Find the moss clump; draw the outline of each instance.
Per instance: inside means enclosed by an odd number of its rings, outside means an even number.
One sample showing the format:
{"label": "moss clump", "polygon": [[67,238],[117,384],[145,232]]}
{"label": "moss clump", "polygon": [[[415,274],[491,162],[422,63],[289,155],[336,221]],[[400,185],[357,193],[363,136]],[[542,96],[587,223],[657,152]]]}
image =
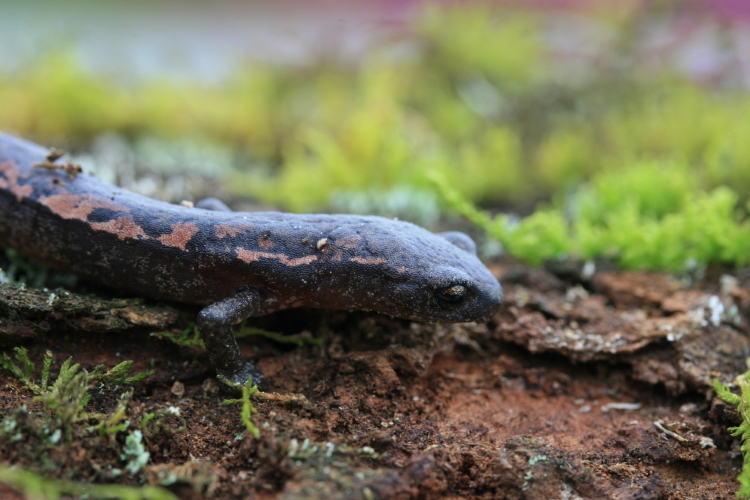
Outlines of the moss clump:
{"label": "moss clump", "polygon": [[733,394],[727,385],[722,383],[717,379],[714,380],[714,387],[718,396],[728,404],[735,405],[742,419],[742,423],[736,427],[731,427],[728,429],[733,435],[741,438],[742,442],[740,449],[743,455],[743,466],[738,479],[740,487],[736,494],[738,498],[750,498],[750,370],[737,378],[741,392],[740,395]]}
{"label": "moss clump", "polygon": [[163,488],[151,486],[135,487],[120,485],[81,483],[67,480],[63,480],[46,477],[28,470],[15,467],[0,466],[0,481],[23,493],[27,498],[43,500],[57,500],[65,496],[74,496],[82,498],[103,499],[117,498],[123,500],[177,500],[177,496]]}
{"label": "moss clump", "polygon": [[[264,337],[279,343],[292,344],[297,346],[310,345],[322,345],[322,340],[316,339],[301,335],[284,335],[277,332],[273,332],[243,324],[239,330],[235,332],[235,337],[240,338],[255,335]],[[155,332],[150,335],[158,338],[168,340],[182,347],[206,349],[196,324],[192,323],[181,332],[177,334],[170,332]]]}
{"label": "moss clump", "polygon": [[[126,361],[109,370],[99,365],[90,372],[68,359],[61,364],[57,377],[50,376],[54,358],[50,352],[45,353],[40,376],[24,348],[17,348],[14,357],[4,353],[0,359],[0,366],[11,371],[34,396],[29,407],[24,405],[7,413],[0,423],[0,447],[6,460],[25,468],[0,467],[0,479],[31,496],[45,498],[58,498],[63,495],[87,495],[93,498],[118,497],[124,498],[165,499],[175,497],[166,490],[148,486],[135,488],[122,485],[103,485],[74,482],[64,478],[44,477],[75,472],[76,476],[96,480],[112,481],[118,478],[143,482],[145,469],[150,457],[147,446],[184,429],[184,422],[174,408],[158,409],[142,415],[142,407],[134,411],[129,406],[133,391],[127,391],[114,398],[109,394],[111,386],[138,383],[153,372],[144,372],[131,376],[126,375],[133,361]],[[90,411],[95,388],[96,408],[112,406],[109,412]]]}
{"label": "moss clump", "polygon": [[248,379],[242,389],[242,395],[240,399],[230,399],[224,400],[224,404],[241,404],[241,419],[247,431],[256,439],[260,439],[260,431],[250,418],[253,414],[258,413],[251,401],[251,397],[258,392],[257,386],[253,385],[252,379]]}
{"label": "moss clump", "polygon": [[660,269],[672,271],[689,270],[715,261],[742,267],[750,261],[750,223],[746,212],[738,209],[738,194],[726,187],[719,187],[709,192],[695,190],[687,170],[665,168],[657,163],[636,164],[627,169],[599,174],[555,207],[538,210],[528,217],[520,219],[504,214],[493,217],[475,207],[438,175],[433,178],[449,204],[455,209],[486,230],[491,237],[501,242],[509,252],[534,265],[549,259],[571,257],[585,259],[608,256],[624,267],[632,269]]}

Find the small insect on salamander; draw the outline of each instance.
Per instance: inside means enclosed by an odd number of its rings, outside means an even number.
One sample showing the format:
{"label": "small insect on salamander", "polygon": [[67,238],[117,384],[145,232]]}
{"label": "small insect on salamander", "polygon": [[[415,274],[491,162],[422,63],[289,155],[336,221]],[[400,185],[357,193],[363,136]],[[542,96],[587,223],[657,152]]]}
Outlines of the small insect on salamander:
{"label": "small insect on salamander", "polygon": [[255,213],[230,212],[219,200],[204,201],[193,208],[154,200],[100,181],[61,159],[60,153],[6,134],[0,134],[0,245],[102,285],[147,297],[204,305],[196,320],[208,352],[220,379],[232,387],[243,384],[250,378],[260,385],[266,385],[262,373],[251,363],[242,358],[231,327],[248,317],[299,306],[323,308],[369,310],[418,321],[451,322],[486,321],[497,311],[503,295],[499,283],[476,256],[474,242],[465,234],[454,232],[435,234],[413,224],[372,216],[340,215],[303,215],[273,212]]}

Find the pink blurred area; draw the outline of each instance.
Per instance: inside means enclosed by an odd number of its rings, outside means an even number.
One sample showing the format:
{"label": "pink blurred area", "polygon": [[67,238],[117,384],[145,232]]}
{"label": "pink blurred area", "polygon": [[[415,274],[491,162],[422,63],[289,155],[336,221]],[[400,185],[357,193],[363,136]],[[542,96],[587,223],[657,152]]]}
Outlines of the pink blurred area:
{"label": "pink blurred area", "polygon": [[[713,15],[722,20],[732,22],[750,22],[750,0],[679,0],[667,1],[645,0],[479,0],[483,3],[491,3],[503,5],[513,8],[522,8],[538,10],[558,9],[562,10],[585,11],[595,10],[600,11],[637,8],[647,9],[657,7],[681,11],[687,14],[706,14]],[[439,3],[449,5],[480,3],[476,1],[424,0],[362,0],[348,1],[328,0],[317,3],[318,7],[329,8],[333,10],[350,8],[355,5],[376,7],[384,14],[391,16],[396,16],[411,12],[417,7],[427,3]],[[311,3],[304,1],[297,2],[301,8],[309,7]]]}
{"label": "pink blurred area", "polygon": [[746,0],[706,0],[707,7],[711,9],[714,13],[731,21],[750,22],[750,3]]}
{"label": "pink blurred area", "polygon": [[0,70],[13,70],[38,56],[60,47],[74,47],[85,68],[126,79],[163,75],[168,77],[218,81],[246,62],[305,64],[325,59],[354,64],[373,48],[385,44],[398,51],[401,40],[407,42],[419,13],[431,3],[459,8],[481,2],[499,7],[499,12],[531,11],[544,20],[542,37],[549,51],[561,59],[594,57],[606,47],[613,30],[638,24],[636,54],[647,62],[669,62],[698,79],[710,83],[729,71],[741,75],[733,80],[750,88],[750,0],[493,0],[475,1],[377,0],[279,0],[272,2],[228,0],[175,0],[116,2],[70,0],[63,5],[55,0],[20,2],[0,0]]}

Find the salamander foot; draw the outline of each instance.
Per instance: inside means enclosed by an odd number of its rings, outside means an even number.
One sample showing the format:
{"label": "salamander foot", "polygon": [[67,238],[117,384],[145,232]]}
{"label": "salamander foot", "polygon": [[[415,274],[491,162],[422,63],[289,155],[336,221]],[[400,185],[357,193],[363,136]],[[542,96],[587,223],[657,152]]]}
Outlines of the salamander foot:
{"label": "salamander foot", "polygon": [[257,386],[260,391],[266,392],[269,388],[269,383],[258,367],[257,367],[251,362],[245,361],[243,366],[240,370],[233,373],[224,373],[220,370],[217,370],[217,378],[227,386],[233,389],[240,389],[244,386],[248,379],[252,379],[253,384]]}

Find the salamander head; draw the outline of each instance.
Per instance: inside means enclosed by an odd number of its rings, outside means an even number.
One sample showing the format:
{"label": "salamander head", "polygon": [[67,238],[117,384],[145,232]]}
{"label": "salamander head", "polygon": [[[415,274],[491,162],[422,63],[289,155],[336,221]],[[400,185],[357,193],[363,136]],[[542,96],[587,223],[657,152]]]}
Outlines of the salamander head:
{"label": "salamander head", "polygon": [[476,254],[476,245],[470,237],[460,232],[449,232],[435,235],[448,241],[458,252],[460,261],[442,272],[437,274],[443,278],[430,280],[430,285],[432,296],[432,309],[435,315],[444,320],[451,321],[488,321],[498,310],[502,300],[502,289],[499,283],[489,270],[478,258]]}
{"label": "salamander head", "polygon": [[473,254],[464,257],[459,266],[438,262],[428,268],[429,272],[405,281],[391,283],[387,292],[381,298],[378,310],[400,317],[421,321],[450,322],[487,321],[497,312],[502,300],[502,290],[500,284],[483,264]]}
{"label": "salamander head", "polygon": [[368,294],[367,302],[358,304],[361,308],[373,310],[398,317],[420,321],[451,322],[488,321],[498,309],[502,299],[502,289],[497,280],[476,255],[474,242],[466,234],[454,232],[435,234],[413,225],[404,222],[388,221],[395,226],[379,233],[379,239],[368,238],[367,245],[371,257],[383,259],[384,263],[374,266],[372,283],[360,283],[376,293]]}

